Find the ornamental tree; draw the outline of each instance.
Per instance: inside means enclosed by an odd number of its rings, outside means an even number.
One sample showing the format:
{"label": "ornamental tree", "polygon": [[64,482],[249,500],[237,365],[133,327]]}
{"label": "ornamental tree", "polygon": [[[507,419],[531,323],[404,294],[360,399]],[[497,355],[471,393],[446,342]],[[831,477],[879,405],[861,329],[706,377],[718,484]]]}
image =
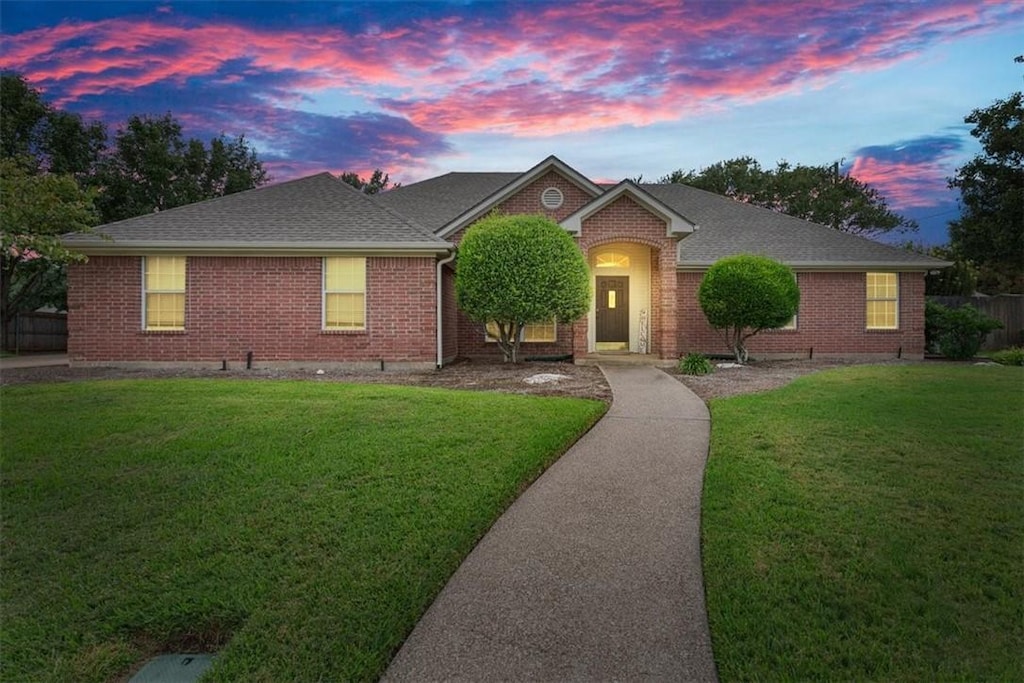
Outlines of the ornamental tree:
{"label": "ornamental tree", "polygon": [[703,278],[698,291],[699,303],[710,325],[719,330],[738,362],[742,363],[749,359],[745,341],[762,330],[780,328],[786,325],[797,312],[800,295],[795,276],[790,268],[767,257],[744,254],[721,259],[711,266]]}
{"label": "ornamental tree", "polygon": [[31,165],[29,161],[21,163],[12,159],[0,159],[0,320],[3,332],[2,339],[5,346],[9,343],[8,326],[19,311],[33,308],[41,303],[57,303],[48,301],[47,297],[59,297],[61,293],[53,294],[54,278],[61,280],[64,264],[84,260],[83,256],[67,249],[59,239],[63,233],[89,231],[97,219],[92,193],[81,189],[72,175],[35,174],[25,168]]}
{"label": "ornamental tree", "polygon": [[456,280],[457,304],[470,319],[485,324],[492,323],[498,332],[497,341],[506,362],[518,363],[522,329],[528,324],[547,322],[554,318],[564,322],[574,321],[586,313],[590,304],[589,271],[584,257],[571,238],[561,227],[544,216],[491,214],[468,229],[459,246]]}

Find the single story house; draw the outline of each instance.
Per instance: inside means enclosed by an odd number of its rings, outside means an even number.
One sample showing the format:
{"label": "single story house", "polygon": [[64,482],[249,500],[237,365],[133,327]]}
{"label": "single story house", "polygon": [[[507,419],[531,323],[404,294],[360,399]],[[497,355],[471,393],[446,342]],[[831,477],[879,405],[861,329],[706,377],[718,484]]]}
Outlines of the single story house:
{"label": "single story house", "polygon": [[552,321],[527,327],[523,355],[589,357],[610,352],[648,355],[668,362],[690,352],[727,353],[721,337],[707,324],[696,298],[703,272],[719,258],[738,253],[763,254],[792,266],[802,295],[798,314],[785,329],[763,332],[749,342],[753,357],[863,356],[921,358],[924,346],[924,274],[947,263],[679,184],[597,183],[551,156],[523,173],[452,173],[369,196],[324,173],[101,226],[96,234],[68,234],[65,245],[88,255],[88,261],[68,268],[69,352],[71,364],[237,364],[251,358],[259,364],[344,365],[379,368],[434,367],[462,357],[499,355],[482,324],[468,320],[457,307],[454,292],[457,246],[466,229],[490,211],[546,214],[572,235],[590,265],[594,295],[589,314],[577,321]]}

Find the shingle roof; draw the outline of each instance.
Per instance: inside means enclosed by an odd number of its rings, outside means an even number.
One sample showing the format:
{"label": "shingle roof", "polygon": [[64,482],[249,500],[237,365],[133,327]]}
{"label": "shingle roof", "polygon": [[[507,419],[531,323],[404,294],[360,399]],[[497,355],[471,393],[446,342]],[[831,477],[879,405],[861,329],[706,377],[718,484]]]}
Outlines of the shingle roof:
{"label": "shingle roof", "polygon": [[722,257],[743,253],[761,254],[795,267],[839,267],[940,268],[946,266],[946,262],[813,223],[688,186],[676,184],[642,184],[642,188],[699,225],[699,229],[684,239],[680,246],[679,265],[683,267],[707,267]]}
{"label": "shingle roof", "polygon": [[386,191],[376,196],[378,202],[409,217],[432,231],[436,232],[470,208],[522,175],[517,172],[451,172],[444,175]]}
{"label": "shingle roof", "polygon": [[[371,249],[376,248],[444,251],[451,245],[436,236],[428,229],[326,173],[315,175],[100,226],[96,235],[78,234],[65,237],[67,245],[92,251],[103,251],[130,248],[270,249],[279,248]],[[105,235],[113,240],[104,240],[98,235]]]}

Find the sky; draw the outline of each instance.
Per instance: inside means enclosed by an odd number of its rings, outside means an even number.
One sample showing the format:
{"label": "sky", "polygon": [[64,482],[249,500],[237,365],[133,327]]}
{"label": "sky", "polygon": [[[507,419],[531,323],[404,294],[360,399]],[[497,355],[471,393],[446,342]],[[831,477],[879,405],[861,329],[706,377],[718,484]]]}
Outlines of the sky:
{"label": "sky", "polygon": [[55,106],[107,124],[112,134],[131,115],[174,115],[190,138],[246,135],[275,182],[323,171],[368,173],[379,167],[404,185],[451,171],[524,171],[553,154],[597,182],[640,177],[650,183],[677,169],[697,169],[731,158],[750,155],[769,168],[782,160],[813,165],[841,162],[843,170],[881,191],[892,209],[921,223],[920,231],[888,239],[945,243],[947,222],[958,217],[957,193],[946,186],[958,167],[981,150],[963,116],[1022,88],[1024,68],[1013,59],[1024,52],[1024,2],[977,0],[641,0],[508,2],[461,0],[426,2],[144,2],[0,1],[0,69],[19,72]]}

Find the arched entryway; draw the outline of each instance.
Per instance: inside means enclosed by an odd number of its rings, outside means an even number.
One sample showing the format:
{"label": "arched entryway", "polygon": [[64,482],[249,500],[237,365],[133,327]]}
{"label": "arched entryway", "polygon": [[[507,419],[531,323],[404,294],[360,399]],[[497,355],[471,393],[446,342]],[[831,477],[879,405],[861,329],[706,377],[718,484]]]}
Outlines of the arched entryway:
{"label": "arched entryway", "polygon": [[644,244],[628,242],[613,242],[590,248],[588,254],[594,299],[588,319],[589,334],[588,347],[589,352],[608,353],[616,352],[646,354],[654,352],[652,344],[654,325],[652,303],[656,298],[652,288],[652,282],[657,286],[656,278],[652,278],[652,272],[656,265],[656,259],[652,257],[652,248]]}

